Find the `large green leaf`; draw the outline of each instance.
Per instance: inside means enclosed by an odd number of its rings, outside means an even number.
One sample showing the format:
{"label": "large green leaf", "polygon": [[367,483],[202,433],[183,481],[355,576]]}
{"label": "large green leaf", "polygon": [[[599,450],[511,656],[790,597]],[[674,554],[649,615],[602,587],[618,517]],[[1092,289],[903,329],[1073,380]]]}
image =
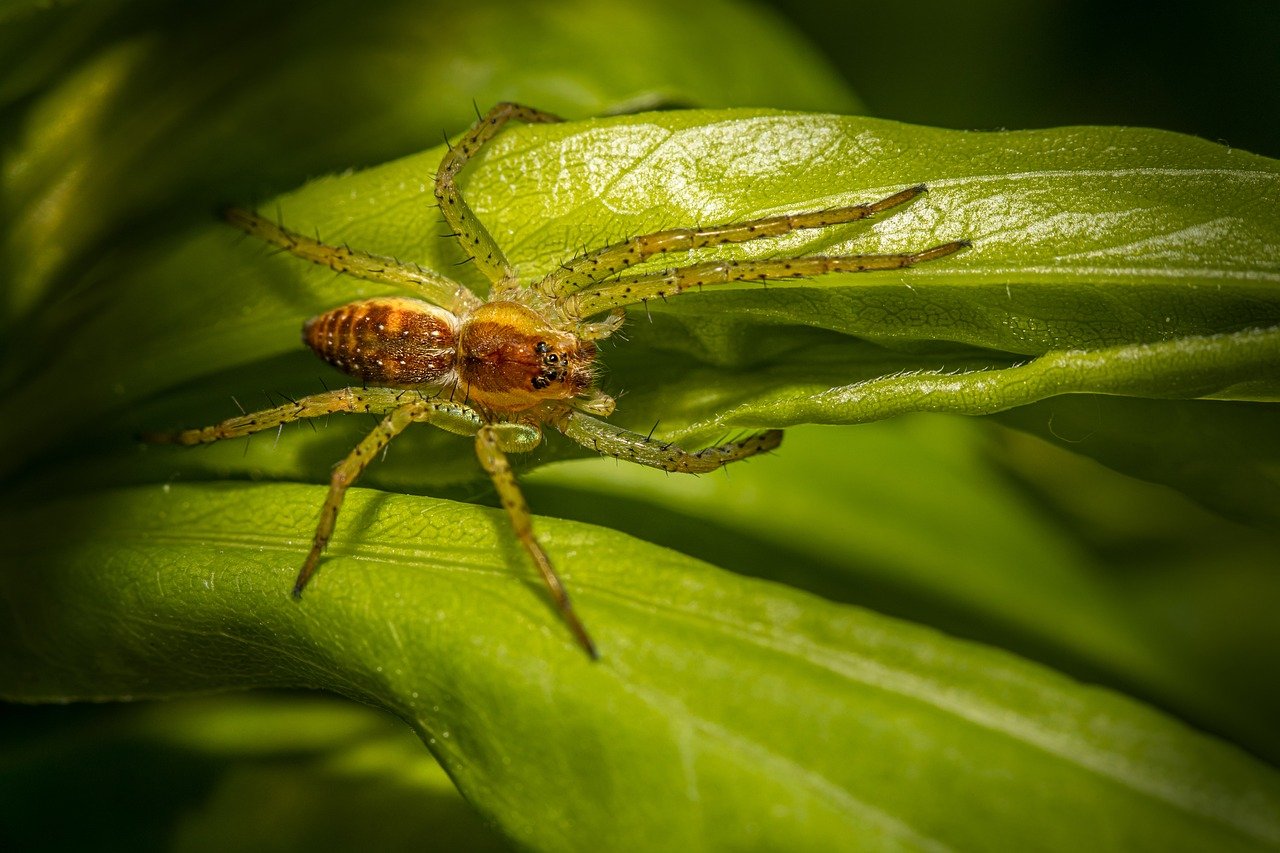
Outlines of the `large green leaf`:
{"label": "large green leaf", "polygon": [[571,523],[543,521],[542,535],[604,645],[604,660],[594,664],[571,642],[534,581],[510,570],[516,552],[499,511],[358,490],[346,510],[361,532],[334,543],[334,561],[301,607],[287,596],[292,554],[323,490],[307,486],[222,484],[215,486],[146,486],[60,501],[6,518],[4,536],[21,567],[0,579],[11,616],[4,622],[0,674],[5,694],[41,700],[154,695],[228,687],[287,685],[322,687],[389,708],[413,724],[469,799],[519,841],[544,849],[661,848],[827,849],[840,838],[868,848],[944,845],[988,848],[1094,846],[1124,849],[1140,843],[1170,849],[1259,848],[1280,843],[1280,776],[1246,755],[1112,693],[1089,688],[1003,653],[775,585],[747,580],[619,534]]}
{"label": "large green leaf", "polygon": [[1166,488],[1118,476],[1092,461],[1018,433],[991,430],[979,420],[916,415],[873,424],[794,428],[778,453],[711,477],[687,478],[599,459],[546,466],[524,477],[529,501],[543,513],[606,525],[744,573],[764,577],[1009,649],[1089,681],[1121,689],[1275,760],[1280,752],[1274,721],[1280,713],[1280,684],[1271,678],[1280,632],[1272,615],[1280,599],[1280,577],[1275,570],[1276,537],[1220,519]]}
{"label": "large green leaf", "polygon": [[[1089,129],[973,134],[830,116],[683,112],[520,129],[500,137],[468,178],[473,204],[522,272],[533,278],[582,246],[673,224],[725,220],[867,200],[921,179],[933,188],[927,197],[875,223],[725,250],[723,254],[903,250],[963,236],[976,242],[968,253],[906,272],[831,278],[819,284],[730,289],[643,308],[628,330],[631,344],[606,350],[606,387],[627,392],[617,418],[645,430],[659,419],[670,434],[703,441],[732,428],[812,422],[860,422],[912,410],[994,413],[1063,393],[1128,395],[1151,399],[1266,401],[1276,396],[1280,307],[1280,214],[1264,201],[1280,181],[1274,161],[1158,131]],[[6,421],[3,437],[34,450],[67,440],[83,417],[111,417],[129,407],[132,430],[230,414],[218,400],[262,386],[293,395],[319,386],[313,362],[295,356],[298,318],[381,289],[268,253],[212,222],[161,253],[124,253],[51,336],[74,333],[78,346],[50,356],[38,349],[15,399],[19,408],[39,406],[53,422]],[[286,221],[337,240],[449,270],[461,253],[439,234],[427,197],[439,150],[340,178],[322,179],[276,203]],[[1142,471],[1187,489],[1202,500],[1274,523],[1280,512],[1274,442],[1261,441],[1275,426],[1276,408],[1262,405],[1240,421],[1232,466]],[[240,457],[240,449],[223,448],[199,455],[191,467],[224,473],[251,468],[296,478],[316,469],[293,453]],[[1218,404],[1161,402],[1188,426],[1167,440],[1195,443],[1222,410]],[[424,452],[392,482],[439,483],[460,477]],[[203,407],[188,397],[142,412],[133,407],[198,376]],[[81,393],[48,400],[48,387],[66,387],[91,370],[102,381]],[[1077,449],[1107,455],[1106,433]],[[1241,495],[1239,468],[1260,469]],[[127,350],[115,344],[126,327],[135,341]],[[480,286],[472,270],[457,275]]]}
{"label": "large green leaf", "polygon": [[[184,44],[139,39],[90,56],[21,122],[23,168],[7,171],[5,417],[0,420],[10,486],[0,583],[11,617],[0,642],[0,689],[26,701],[173,694],[235,686],[316,685],[383,706],[421,732],[468,798],[513,838],[547,850],[616,838],[618,845],[827,846],[854,837],[861,845],[1080,846],[1279,844],[1275,770],[1116,694],[1083,686],[1006,654],[764,582],[743,580],[602,528],[539,519],[540,528],[607,657],[592,668],[566,635],[498,515],[478,507],[357,489],[343,516],[330,559],[305,603],[286,600],[323,490],[248,478],[319,482],[368,425],[348,420],[193,452],[138,447],[139,430],[214,421],[262,397],[319,390],[324,369],[296,344],[305,315],[380,289],[268,254],[203,211],[206,204],[421,147],[424,125],[457,128],[465,120],[430,110],[427,78],[369,72],[388,94],[362,112],[332,93],[331,44],[350,35],[319,20],[298,69],[256,81],[263,99],[226,106],[219,96],[240,84],[216,61],[165,97],[150,88],[183,56]],[[845,277],[769,288],[732,288],[634,310],[625,339],[608,346],[606,388],[622,395],[616,422],[708,441],[725,430],[814,421],[852,423],[912,410],[991,412],[1244,518],[1273,526],[1276,519],[1277,166],[1273,161],[1163,132],[1090,128],[976,135],[817,114],[667,113],[509,131],[464,175],[464,190],[524,274],[536,275],[583,247],[658,227],[731,219],[870,199],[927,180],[930,196],[875,223],[726,251],[725,254],[897,250],[967,236],[976,248],[946,261],[901,274]],[[1264,754],[1277,755],[1257,672],[1206,657],[1179,668],[1193,636],[1138,619],[1123,584],[1095,576],[1112,565],[983,467],[965,463],[981,440],[944,424],[886,451],[852,432],[795,434],[776,457],[753,464],[768,491],[680,501],[694,525],[726,508],[739,549],[707,548],[714,562],[813,586],[837,600],[873,602],[1128,690]],[[292,226],[418,261],[481,286],[451,241],[439,240],[428,185],[441,149],[324,180],[268,204]],[[649,99],[847,107],[818,74],[788,91],[789,61],[756,65],[749,38],[726,39],[741,50],[742,66],[731,75],[688,46],[698,29],[683,16],[680,39],[653,35],[676,71],[689,61],[686,93],[627,89],[625,66],[634,54],[600,38],[607,18],[583,18],[579,45],[624,70],[581,76],[564,88],[474,87],[578,115]],[[401,438],[367,483],[407,491],[445,491],[472,499],[486,490],[467,441],[421,429]],[[1152,584],[1149,612],[1199,619],[1212,568],[1254,582],[1274,540],[1225,525],[1212,540],[1241,540],[1200,560],[1151,553],[1148,574],[1178,573],[1176,586]],[[860,472],[843,455],[880,452],[883,478],[903,477],[897,508],[851,529]],[[1258,661],[1276,646],[1260,618],[1274,587],[1247,586],[1251,606],[1230,608],[1236,645]],[[560,488],[633,501],[597,506],[601,524],[628,526],[628,511],[646,511],[629,475]],[[272,120],[283,93],[314,91],[282,137],[244,146],[243,127]],[[90,109],[101,90],[150,117],[157,102],[188,117],[150,136],[150,121]],[[535,19],[498,21],[497,4],[454,11],[471,34],[487,12],[492,32],[536,32]],[[536,39],[462,41],[557,70]],[[809,553],[818,583],[760,570],[766,557]],[[25,48],[77,56],[73,36],[52,26]],[[199,140],[189,131],[206,90],[221,116]],[[370,19],[379,33],[402,32],[409,6]],[[554,436],[535,463],[580,453]],[[53,63],[22,65],[24,97]],[[1191,508],[1158,506],[1178,521],[1204,522]],[[437,22],[423,30],[455,47],[460,39]],[[587,78],[608,81],[605,95],[582,95]]]}

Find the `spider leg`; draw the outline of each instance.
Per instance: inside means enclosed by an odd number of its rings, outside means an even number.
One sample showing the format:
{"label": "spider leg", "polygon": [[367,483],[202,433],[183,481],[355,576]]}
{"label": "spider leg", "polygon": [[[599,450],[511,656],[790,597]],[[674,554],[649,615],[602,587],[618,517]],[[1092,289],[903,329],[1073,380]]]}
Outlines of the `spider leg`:
{"label": "spider leg", "polygon": [[306,260],[358,278],[413,290],[432,303],[456,312],[479,305],[481,301],[464,286],[446,277],[412,263],[408,263],[343,246],[330,245],[286,228],[282,225],[255,212],[232,206],[224,211],[224,217],[231,224],[250,235]]}
{"label": "spider leg", "polygon": [[332,535],[346,491],[392,439],[413,422],[427,422],[453,433],[464,435],[474,434],[484,423],[477,412],[461,404],[422,398],[403,390],[388,388],[350,388],[301,398],[288,404],[240,416],[206,428],[142,435],[143,440],[154,443],[201,444],[249,434],[282,426],[292,421],[339,412],[365,412],[385,415],[380,424],[354,448],[352,452],[334,468],[311,547],[293,587],[293,597],[298,598],[317,568],[320,557]]}
{"label": "spider leg", "polygon": [[675,445],[627,430],[572,410],[556,422],[556,426],[567,436],[581,445],[602,454],[671,472],[692,473],[706,473],[717,469],[726,464],[774,449],[780,445],[783,434],[781,430],[770,430],[748,436],[740,440],[694,452],[685,450]]}
{"label": "spider leg", "polygon": [[675,296],[693,288],[739,281],[781,280],[816,276],[838,272],[866,272],[901,269],[945,257],[972,245],[966,240],[956,240],[913,253],[807,257],[707,262],[653,273],[622,277],[607,285],[562,297],[558,302],[567,317],[584,318],[627,305]]}
{"label": "spider leg", "polygon": [[[459,435],[472,435],[484,422],[476,412],[463,404],[446,401],[424,399],[407,390],[382,387],[347,388],[299,398],[283,405],[234,417],[208,427],[166,432],[148,432],[139,437],[147,443],[192,445],[203,444],[277,428],[288,423],[308,418],[322,417],[335,413],[368,413],[380,415],[412,403],[418,420],[428,420],[436,426]],[[422,411],[429,412],[429,417],[421,415]]]}
{"label": "spider leg", "polygon": [[539,570],[563,618],[581,645],[594,660],[599,658],[598,650],[584,626],[577,616],[565,587],[533,532],[532,516],[527,503],[520,490],[502,444],[507,443],[507,450],[529,450],[528,439],[523,446],[513,447],[504,437],[497,426],[511,426],[487,424],[476,433],[476,453],[482,465],[491,478],[517,537]]}
{"label": "spider leg", "polygon": [[788,214],[706,227],[671,229],[634,237],[581,255],[568,261],[537,283],[536,288],[547,297],[560,297],[620,274],[628,268],[654,255],[780,236],[795,230],[820,228],[857,221],[905,204],[927,191],[925,185],[917,185],[874,202],[796,214]]}
{"label": "spider leg", "polygon": [[384,414],[400,405],[405,392],[389,388],[348,388],[303,397],[280,406],[244,414],[207,427],[177,431],[144,433],[140,438],[147,443],[194,445],[243,436],[277,427],[298,420],[346,412],[361,412]]}
{"label": "spider leg", "polygon": [[[320,514],[312,545],[292,590],[293,598],[300,598],[303,590],[317,569],[320,558],[334,531],[336,520],[347,490],[386,446],[412,422],[426,422],[455,433],[473,434],[483,423],[479,415],[469,408],[453,403],[411,397],[411,402],[396,404],[378,426],[361,441],[333,470],[328,493]],[[392,390],[398,400],[404,401],[406,394]],[[393,389],[369,389],[388,392]]]}
{"label": "spider leg", "polygon": [[514,273],[505,256],[485,227],[474,215],[456,185],[456,176],[474,154],[509,121],[514,119],[530,123],[549,123],[561,121],[560,117],[514,103],[500,103],[492,108],[455,144],[451,146],[441,162],[436,176],[435,195],[443,216],[463,248],[489,280],[496,285],[514,278]]}
{"label": "spider leg", "polygon": [[332,471],[328,493],[322,507],[310,550],[296,579],[292,592],[294,599],[301,598],[303,590],[317,569],[320,558],[332,535],[347,490],[386,446],[410,424],[419,419],[415,415],[420,404],[416,402],[393,409]]}

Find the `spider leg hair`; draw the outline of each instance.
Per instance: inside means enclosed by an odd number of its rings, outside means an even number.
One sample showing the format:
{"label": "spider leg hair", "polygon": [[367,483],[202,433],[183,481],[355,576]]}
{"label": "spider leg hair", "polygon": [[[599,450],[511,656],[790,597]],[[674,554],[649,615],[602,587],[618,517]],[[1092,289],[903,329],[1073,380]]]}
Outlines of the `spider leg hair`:
{"label": "spider leg hair", "polygon": [[[562,617],[579,643],[594,660],[599,658],[598,649],[574,609],[566,588],[554,569],[549,558],[534,534],[532,514],[519,487],[503,446],[507,444],[506,450],[527,450],[533,436],[526,438],[523,445],[512,446],[499,429],[502,425],[486,424],[476,433],[476,452],[481,464],[491,479],[518,539],[540,572]],[[531,428],[538,437],[537,428]]]}
{"label": "spider leg hair", "polygon": [[632,304],[645,303],[652,299],[667,299],[694,288],[743,281],[761,282],[819,276],[839,272],[854,273],[902,269],[950,255],[971,245],[968,240],[956,240],[913,253],[836,256],[811,256],[792,258],[712,261],[653,273],[622,277],[607,285],[569,295],[558,300],[562,311],[566,316],[584,318]]}
{"label": "spider leg hair", "polygon": [[413,423],[427,423],[456,434],[469,435],[476,432],[485,424],[478,413],[456,403],[427,400],[418,396],[410,396],[410,401],[402,402],[407,395],[395,388],[380,388],[375,391],[391,391],[396,404],[381,421],[334,469],[329,479],[329,493],[320,509],[320,519],[316,524],[315,538],[311,540],[311,549],[293,586],[293,598],[301,598],[303,590],[320,565],[320,556],[328,545],[349,487],[355,482],[379,453],[386,450],[389,443]]}
{"label": "spider leg hair", "polygon": [[[348,489],[379,454],[385,454],[390,442],[413,422],[425,422],[457,434],[470,435],[484,425],[479,413],[459,405],[425,399],[418,395],[406,395],[403,391],[393,391],[397,403],[375,428],[333,469],[328,493],[321,512],[311,547],[293,587],[293,597],[298,598],[318,567],[320,558],[334,531],[338,514]],[[408,396],[411,401],[402,402]],[[384,391],[394,389],[374,389]]]}
{"label": "spider leg hair", "polygon": [[673,444],[622,428],[576,411],[571,411],[555,422],[556,427],[573,441],[600,454],[671,472],[702,473],[713,471],[729,463],[778,448],[784,432],[775,429],[749,435],[738,440],[697,451],[688,451]]}
{"label": "spider leg hair", "polygon": [[144,433],[140,438],[149,443],[192,445],[202,444],[248,435],[302,419],[320,417],[335,413],[364,412],[383,415],[399,405],[399,390],[388,388],[346,388],[302,397],[286,404],[240,415],[207,427],[174,431]]}
{"label": "spider leg hair", "polygon": [[337,517],[348,489],[383,449],[413,421],[415,403],[395,408],[333,469],[328,492],[320,513],[312,544],[293,586],[292,594],[295,599],[300,598],[305,587],[318,568],[320,559],[335,529]]}
{"label": "spider leg hair", "polygon": [[286,228],[282,225],[253,211],[232,206],[224,211],[224,219],[244,232],[284,251],[319,265],[328,267],[337,273],[412,290],[430,302],[456,312],[479,305],[481,301],[464,286],[444,276],[413,264],[339,245],[329,244]]}
{"label": "spider leg hair", "polygon": [[781,236],[796,230],[822,228],[861,220],[906,204],[927,191],[925,185],[916,185],[877,201],[804,213],[779,215],[740,222],[701,227],[669,229],[638,236],[585,253],[565,262],[535,285],[539,292],[550,298],[559,298],[621,274],[628,268],[655,255]]}
{"label": "spider leg hair", "polygon": [[560,122],[560,117],[514,103],[499,103],[482,116],[457,142],[449,147],[438,168],[434,192],[441,211],[451,230],[456,233],[463,250],[495,286],[514,280],[514,273],[504,254],[488,231],[473,213],[457,186],[457,175],[471,158],[512,119],[530,123],[545,123]]}

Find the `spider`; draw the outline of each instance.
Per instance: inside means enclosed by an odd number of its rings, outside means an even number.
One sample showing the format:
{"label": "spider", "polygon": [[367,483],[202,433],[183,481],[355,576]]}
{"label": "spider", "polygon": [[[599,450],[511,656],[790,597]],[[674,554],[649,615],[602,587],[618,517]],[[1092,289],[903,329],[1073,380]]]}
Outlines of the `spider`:
{"label": "spider", "polygon": [[783,432],[773,429],[695,452],[605,423],[616,403],[595,386],[596,343],[622,327],[625,307],[725,282],[788,279],[832,273],[899,269],[945,257],[971,244],[959,239],[913,253],[708,261],[651,272],[629,273],[628,268],[652,256],[729,243],[737,243],[856,221],[904,205],[927,190],[920,184],[870,203],[705,227],[675,228],[635,237],[578,255],[531,285],[520,281],[494,239],[472,213],[457,186],[457,176],[470,158],[512,119],[535,124],[561,121],[557,116],[513,103],[494,106],[444,156],[436,173],[435,196],[444,219],[467,253],[492,284],[485,300],[460,283],[419,266],[306,237],[246,209],[230,208],[225,215],[231,224],[298,257],[359,278],[393,285],[417,295],[371,298],[343,305],[305,322],[303,341],[329,364],[361,381],[362,385],[317,394],[201,428],[148,434],[143,439],[155,443],[202,444],[276,428],[293,421],[347,411],[381,415],[381,422],[333,470],[312,543],[292,590],[300,599],[330,539],[346,492],[380,451],[409,425],[419,421],[474,439],[479,462],[490,477],[518,539],[541,574],[564,621],[591,659],[600,655],[534,532],[530,510],[517,484],[507,454],[534,450],[548,425],[595,452],[672,472],[701,473],[779,447]]}

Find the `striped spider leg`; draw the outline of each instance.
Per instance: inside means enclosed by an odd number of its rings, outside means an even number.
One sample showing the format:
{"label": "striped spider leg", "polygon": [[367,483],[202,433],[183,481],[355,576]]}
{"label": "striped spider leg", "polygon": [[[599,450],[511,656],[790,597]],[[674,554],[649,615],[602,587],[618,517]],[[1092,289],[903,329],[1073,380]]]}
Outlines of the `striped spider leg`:
{"label": "striped spider leg", "polygon": [[531,286],[519,281],[500,247],[471,211],[455,180],[468,161],[512,119],[535,124],[559,121],[556,116],[507,102],[490,109],[443,157],[435,179],[435,195],[442,214],[464,250],[492,284],[485,300],[452,279],[410,263],[303,236],[248,210],[230,209],[225,218],[243,231],[303,259],[355,277],[388,284],[416,295],[379,297],[348,303],[306,321],[303,341],[322,358],[363,385],[305,397],[291,403],[235,417],[210,427],[144,435],[150,442],[194,445],[247,435],[297,420],[342,412],[380,414],[381,422],[334,468],[311,547],[293,587],[297,598],[307,586],[333,533],[345,493],[382,449],[411,423],[426,423],[474,439],[477,457],[492,482],[516,536],[542,576],[559,611],[579,644],[595,659],[599,654],[533,529],[533,517],[517,483],[507,454],[534,450],[547,424],[594,452],[669,471],[703,473],[779,446],[781,430],[769,430],[701,451],[690,451],[604,422],[615,401],[596,387],[596,343],[621,327],[624,306],[676,295],[706,284],[815,276],[830,272],[896,269],[941,258],[969,245],[963,239],[907,254],[707,262],[650,273],[626,274],[631,265],[658,254],[757,239],[858,220],[898,207],[925,191],[918,185],[872,203],[709,227],[671,229],[633,238],[576,257]]}

